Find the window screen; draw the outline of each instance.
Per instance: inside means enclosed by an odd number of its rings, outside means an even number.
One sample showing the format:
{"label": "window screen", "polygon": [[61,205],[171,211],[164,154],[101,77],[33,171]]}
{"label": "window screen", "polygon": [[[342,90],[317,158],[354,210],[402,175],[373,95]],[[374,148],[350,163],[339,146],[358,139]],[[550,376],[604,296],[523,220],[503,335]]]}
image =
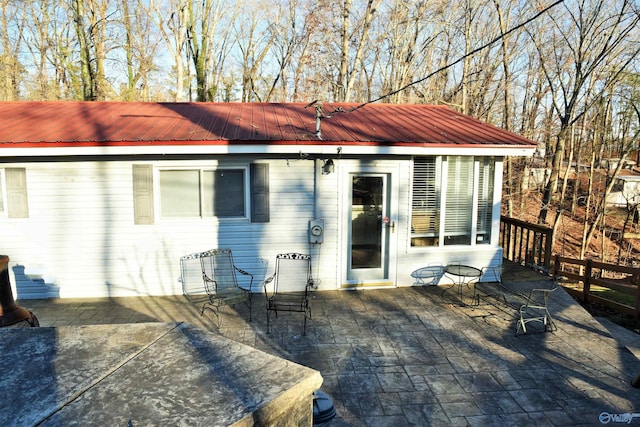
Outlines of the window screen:
{"label": "window screen", "polygon": [[160,171],[160,194],[161,216],[166,217],[246,217],[245,196],[245,169],[218,169],[216,170],[166,170]]}
{"label": "window screen", "polygon": [[221,170],[203,172],[203,216],[228,217],[232,217],[245,216],[245,206],[244,189],[245,187],[243,170]]}
{"label": "window screen", "polygon": [[163,217],[197,217],[201,215],[200,206],[200,171],[196,170],[166,170],[160,172],[160,189],[161,213]]}

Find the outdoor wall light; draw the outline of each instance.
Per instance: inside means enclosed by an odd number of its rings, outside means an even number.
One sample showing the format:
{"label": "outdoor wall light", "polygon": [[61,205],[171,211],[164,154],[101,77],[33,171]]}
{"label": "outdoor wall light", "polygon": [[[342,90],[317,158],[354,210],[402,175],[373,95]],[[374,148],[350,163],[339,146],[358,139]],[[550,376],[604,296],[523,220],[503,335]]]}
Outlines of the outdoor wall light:
{"label": "outdoor wall light", "polygon": [[323,160],[322,173],[323,175],[327,175],[334,172],[335,171],[335,167],[334,163],[332,159],[327,159],[329,160]]}

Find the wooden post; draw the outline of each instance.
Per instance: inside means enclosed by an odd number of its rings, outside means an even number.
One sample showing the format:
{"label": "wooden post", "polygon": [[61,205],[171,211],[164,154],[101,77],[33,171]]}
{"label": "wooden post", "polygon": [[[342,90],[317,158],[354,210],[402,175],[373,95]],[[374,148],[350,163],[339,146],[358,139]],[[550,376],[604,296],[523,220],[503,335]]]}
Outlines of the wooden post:
{"label": "wooden post", "polygon": [[545,244],[543,265],[548,269],[550,269],[551,257],[553,256],[551,255],[553,248],[552,249],[553,241],[553,231],[550,232],[552,233],[547,233],[546,235]]}
{"label": "wooden post", "polygon": [[587,258],[586,267],[584,271],[583,282],[583,302],[587,303],[589,300],[590,286],[590,282],[592,266],[592,260]]}
{"label": "wooden post", "polygon": [[[636,287],[635,292],[635,309],[634,318],[636,322],[640,321],[640,273],[636,272],[633,276],[632,281],[635,287]],[[640,379],[639,382],[640,384]]]}

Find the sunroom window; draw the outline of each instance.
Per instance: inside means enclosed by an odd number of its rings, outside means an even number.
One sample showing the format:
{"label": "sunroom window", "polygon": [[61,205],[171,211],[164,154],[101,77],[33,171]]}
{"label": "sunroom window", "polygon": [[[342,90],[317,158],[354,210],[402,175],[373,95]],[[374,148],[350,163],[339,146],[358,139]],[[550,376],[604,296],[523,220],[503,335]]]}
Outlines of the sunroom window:
{"label": "sunroom window", "polygon": [[493,209],[493,195],[495,164],[493,158],[465,156],[431,156],[414,158],[411,221],[411,246],[431,246],[489,244],[491,240],[491,232]]}
{"label": "sunroom window", "polygon": [[480,159],[479,164],[478,191],[476,244],[489,244],[491,239],[491,230],[492,226],[494,185],[495,166],[493,158],[489,158],[485,157]]}
{"label": "sunroom window", "polygon": [[162,217],[216,217],[221,218],[246,217],[246,190],[245,169],[219,169],[213,170],[187,169],[185,170],[163,170],[159,171],[160,179],[160,208]]}
{"label": "sunroom window", "polygon": [[435,157],[421,157],[415,159],[414,164],[412,198],[411,242],[413,246],[438,246],[439,242],[439,234],[441,170],[441,162]]}

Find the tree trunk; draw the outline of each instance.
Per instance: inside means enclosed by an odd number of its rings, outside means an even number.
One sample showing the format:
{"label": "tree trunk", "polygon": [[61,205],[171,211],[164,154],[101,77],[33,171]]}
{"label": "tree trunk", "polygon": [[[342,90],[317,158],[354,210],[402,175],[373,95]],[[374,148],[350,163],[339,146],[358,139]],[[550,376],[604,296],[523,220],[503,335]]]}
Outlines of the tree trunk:
{"label": "tree trunk", "polygon": [[590,164],[590,168],[589,183],[585,205],[585,214],[584,218],[583,227],[582,237],[580,251],[580,260],[584,259],[585,254],[589,239],[588,236],[588,226],[590,209],[592,192],[593,188],[593,180],[595,169],[595,152],[592,152]]}
{"label": "tree trunk", "polygon": [[340,31],[340,38],[341,44],[339,69],[336,81],[336,91],[334,95],[337,101],[345,101],[347,97],[346,91],[347,89],[347,84],[349,64],[349,52],[350,24],[349,20],[352,2],[352,0],[344,0],[342,11],[342,23]]}
{"label": "tree trunk", "polygon": [[559,174],[564,158],[566,139],[566,135],[569,128],[567,124],[563,122],[560,132],[558,133],[556,145],[553,157],[551,171],[549,179],[545,187],[542,202],[541,210],[539,216],[539,221],[541,224],[545,224],[553,193],[556,193],[559,178]]}
{"label": "tree trunk", "polygon": [[83,100],[95,100],[93,72],[90,64],[91,58],[90,49],[84,23],[85,12],[84,7],[84,0],[72,0],[73,15],[76,32],[80,49],[80,73],[82,85],[82,92]]}

